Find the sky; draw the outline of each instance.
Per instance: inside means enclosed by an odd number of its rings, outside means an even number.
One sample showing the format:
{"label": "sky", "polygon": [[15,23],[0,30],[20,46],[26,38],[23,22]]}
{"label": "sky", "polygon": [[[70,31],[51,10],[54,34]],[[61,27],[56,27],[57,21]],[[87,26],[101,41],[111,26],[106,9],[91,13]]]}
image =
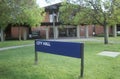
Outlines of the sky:
{"label": "sky", "polygon": [[49,0],[52,2],[48,3],[44,1],[46,0],[37,0],[37,4],[41,7],[43,7],[54,4],[61,2],[63,1],[61,0]]}

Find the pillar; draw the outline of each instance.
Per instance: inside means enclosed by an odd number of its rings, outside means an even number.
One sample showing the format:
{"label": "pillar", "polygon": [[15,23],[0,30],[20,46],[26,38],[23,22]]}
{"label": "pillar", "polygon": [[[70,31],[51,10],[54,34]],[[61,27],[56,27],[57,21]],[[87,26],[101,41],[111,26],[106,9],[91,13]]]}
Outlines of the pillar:
{"label": "pillar", "polygon": [[89,36],[89,31],[88,26],[85,26],[85,37],[88,38]]}
{"label": "pillar", "polygon": [[67,37],[69,37],[69,29],[67,27],[66,30]]}
{"label": "pillar", "polygon": [[58,31],[58,26],[54,26],[56,27],[53,27],[54,35],[54,39],[57,39],[59,34]]}
{"label": "pillar", "polygon": [[109,37],[109,26],[107,26],[107,37]]}
{"label": "pillar", "polygon": [[49,39],[49,27],[47,25],[46,30],[46,39]]}
{"label": "pillar", "polygon": [[115,26],[117,25],[113,26],[113,37],[117,37],[117,26]]}
{"label": "pillar", "polygon": [[23,31],[23,40],[27,40],[27,28],[24,28]]}
{"label": "pillar", "polygon": [[80,26],[78,24],[77,29],[77,38],[80,38]]}

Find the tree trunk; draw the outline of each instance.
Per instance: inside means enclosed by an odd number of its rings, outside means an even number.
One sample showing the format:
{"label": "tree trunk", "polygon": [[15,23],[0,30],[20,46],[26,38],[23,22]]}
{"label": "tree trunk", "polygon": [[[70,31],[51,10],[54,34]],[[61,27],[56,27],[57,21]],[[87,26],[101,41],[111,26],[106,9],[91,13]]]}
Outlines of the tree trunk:
{"label": "tree trunk", "polygon": [[104,26],[104,44],[108,44],[109,31],[107,30],[109,30],[107,26],[105,24]]}
{"label": "tree trunk", "polygon": [[21,41],[21,26],[18,26],[18,33],[19,41]]}
{"label": "tree trunk", "polygon": [[4,40],[4,31],[1,27],[0,33],[1,32],[0,38],[1,36],[1,42],[5,41]]}

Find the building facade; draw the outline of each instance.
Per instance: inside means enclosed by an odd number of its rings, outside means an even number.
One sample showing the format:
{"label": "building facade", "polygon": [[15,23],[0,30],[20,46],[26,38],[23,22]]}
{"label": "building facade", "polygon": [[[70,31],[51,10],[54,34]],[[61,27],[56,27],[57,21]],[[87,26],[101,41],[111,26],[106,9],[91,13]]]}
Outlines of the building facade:
{"label": "building facade", "polygon": [[[65,25],[59,22],[60,15],[59,10],[60,5],[61,7],[61,3],[57,3],[57,4],[50,5],[45,7],[45,9],[46,15],[44,20],[42,24],[36,28],[32,28],[32,31],[40,31],[40,34],[41,38],[47,38],[45,39],[53,38],[57,39],[55,38],[68,37],[79,37],[77,38],[84,37],[95,36],[100,34],[104,34],[104,30],[102,26],[92,25],[76,25],[78,26],[72,25]],[[110,27],[109,29],[109,33],[112,33],[113,29],[112,31],[113,28]]]}
{"label": "building facade", "polygon": [[[8,26],[5,31],[5,35],[7,38],[8,39],[18,39],[19,35],[20,32],[22,39],[28,39],[35,38],[40,39],[38,38],[48,39],[53,38],[55,39],[63,37],[78,37],[76,38],[84,37],[88,38],[89,37],[98,35],[103,34],[104,34],[104,30],[102,26],[92,25],[66,25],[62,24],[59,20],[60,17],[59,8],[61,5],[61,3],[57,3],[57,4],[50,5],[45,7],[45,10],[46,14],[44,19],[42,23],[41,22],[41,26],[34,27],[24,26],[26,25],[22,26],[16,26],[8,25]],[[108,31],[110,35],[111,33],[112,35],[116,31],[120,32],[120,29],[118,24],[117,27],[113,28],[115,27],[109,27]]]}

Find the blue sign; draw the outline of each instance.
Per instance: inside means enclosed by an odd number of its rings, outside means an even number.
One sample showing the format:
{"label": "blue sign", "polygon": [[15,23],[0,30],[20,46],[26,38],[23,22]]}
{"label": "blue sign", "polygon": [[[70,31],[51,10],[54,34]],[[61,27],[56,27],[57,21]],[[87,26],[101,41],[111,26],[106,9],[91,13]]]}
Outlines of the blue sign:
{"label": "blue sign", "polygon": [[81,58],[83,50],[83,43],[78,43],[66,42],[62,42],[58,41],[60,42],[56,41],[46,41],[36,40],[35,43],[35,51],[45,52],[48,53],[60,55],[72,57],[79,58]]}
{"label": "blue sign", "polygon": [[81,71],[80,75],[82,76],[80,77],[83,77],[84,67],[84,44],[82,43],[77,43],[67,42],[53,41],[38,40],[35,40],[35,63],[36,65],[38,61],[38,57],[37,52],[42,52],[54,54],[66,56],[78,58],[81,58],[81,70],[79,71]]}

